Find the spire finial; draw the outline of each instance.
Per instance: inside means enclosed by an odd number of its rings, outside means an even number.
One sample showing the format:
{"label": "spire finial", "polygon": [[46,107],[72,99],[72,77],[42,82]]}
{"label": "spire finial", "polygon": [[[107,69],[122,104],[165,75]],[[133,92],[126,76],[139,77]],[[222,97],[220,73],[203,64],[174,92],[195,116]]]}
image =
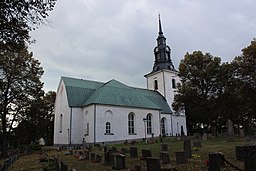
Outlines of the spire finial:
{"label": "spire finial", "polygon": [[160,12],[158,16],[159,18],[159,34],[163,34],[161,24]]}

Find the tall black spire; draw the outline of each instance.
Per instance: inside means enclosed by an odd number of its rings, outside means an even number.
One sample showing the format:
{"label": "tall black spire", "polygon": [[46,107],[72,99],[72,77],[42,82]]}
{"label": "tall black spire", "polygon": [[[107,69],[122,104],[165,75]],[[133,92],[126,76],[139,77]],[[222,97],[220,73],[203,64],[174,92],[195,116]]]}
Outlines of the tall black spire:
{"label": "tall black spire", "polygon": [[170,47],[167,45],[166,44],[166,39],[163,33],[162,28],[160,16],[160,13],[159,16],[159,29],[158,36],[156,40],[157,40],[157,45],[154,49],[155,60],[154,63],[153,72],[164,69],[173,70],[175,70],[171,58],[171,54],[170,56],[171,51]]}

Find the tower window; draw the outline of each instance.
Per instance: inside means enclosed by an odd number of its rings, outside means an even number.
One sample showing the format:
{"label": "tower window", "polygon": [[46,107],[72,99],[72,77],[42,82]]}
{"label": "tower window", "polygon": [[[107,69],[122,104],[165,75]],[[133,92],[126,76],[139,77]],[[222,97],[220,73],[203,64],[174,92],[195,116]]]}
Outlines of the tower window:
{"label": "tower window", "polygon": [[158,81],[156,80],[154,80],[154,90],[158,90]]}
{"label": "tower window", "polygon": [[175,79],[172,79],[172,88],[176,89],[174,88],[176,88],[176,83]]}

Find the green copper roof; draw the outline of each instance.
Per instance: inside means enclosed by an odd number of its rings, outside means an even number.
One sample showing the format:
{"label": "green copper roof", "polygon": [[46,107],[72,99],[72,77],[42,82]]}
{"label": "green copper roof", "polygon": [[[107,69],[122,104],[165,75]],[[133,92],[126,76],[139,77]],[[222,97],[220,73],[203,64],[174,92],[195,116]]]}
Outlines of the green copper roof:
{"label": "green copper roof", "polygon": [[60,78],[63,80],[66,88],[68,98],[69,106],[74,107],[80,107],[87,106],[91,104],[99,104],[119,106],[142,108],[154,109],[161,110],[162,113],[172,113],[171,110],[164,97],[156,91],[154,91],[143,89],[130,87],[126,85],[115,80],[111,80],[107,83],[103,83],[85,80],[71,78],[65,77]]}

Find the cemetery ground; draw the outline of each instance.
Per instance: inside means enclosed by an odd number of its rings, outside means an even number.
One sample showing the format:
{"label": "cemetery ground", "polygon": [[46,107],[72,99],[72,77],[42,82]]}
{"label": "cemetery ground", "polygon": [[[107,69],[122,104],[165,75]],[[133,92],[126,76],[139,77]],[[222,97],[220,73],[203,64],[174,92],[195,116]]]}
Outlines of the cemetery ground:
{"label": "cemetery ground", "polygon": [[[140,141],[138,141],[133,145],[124,143],[120,144],[107,144],[108,149],[114,147],[118,150],[124,148],[128,150],[132,147],[137,146],[138,157],[131,157],[129,151],[125,155],[126,169],[120,169],[123,170],[131,170],[136,165],[140,165],[142,171],[147,170],[146,165],[146,160],[141,160],[142,155],[141,150],[144,149],[149,149],[152,153],[152,157],[159,158],[159,153],[161,150],[161,144],[167,144],[168,146],[168,152],[170,159],[170,165],[176,167],[177,170],[182,171],[206,171],[208,168],[206,164],[208,159],[209,152],[221,152],[228,161],[241,169],[244,169],[244,165],[242,161],[237,161],[236,159],[235,146],[242,146],[248,144],[245,138],[235,137],[233,141],[229,142],[225,137],[217,138],[211,138],[204,141],[201,139],[189,138],[191,141],[191,147],[192,157],[188,158],[188,162],[184,164],[177,164],[176,159],[175,152],[183,151],[183,141],[168,137],[164,139],[162,143],[157,138],[157,142],[151,144]],[[39,162],[41,156],[47,154],[48,158],[58,157],[60,161],[61,161],[67,165],[69,169],[76,169],[76,171],[111,171],[113,170],[111,165],[107,165],[104,162],[104,152],[102,144],[100,147],[93,147],[90,149],[90,153],[94,153],[97,155],[101,156],[101,162],[97,163],[93,162],[89,159],[80,160],[73,155],[67,155],[68,150],[64,150],[58,151],[45,148],[41,151],[35,151],[31,154],[27,155],[21,155],[15,163],[9,167],[8,171],[17,171],[21,170],[26,171],[35,170],[54,170],[54,168],[49,165],[49,162]],[[222,166],[220,170],[230,171],[235,169],[226,164],[227,165]],[[202,147],[193,147],[193,142],[201,142]],[[82,151],[85,149],[81,149],[73,150],[73,152],[78,151]]]}

